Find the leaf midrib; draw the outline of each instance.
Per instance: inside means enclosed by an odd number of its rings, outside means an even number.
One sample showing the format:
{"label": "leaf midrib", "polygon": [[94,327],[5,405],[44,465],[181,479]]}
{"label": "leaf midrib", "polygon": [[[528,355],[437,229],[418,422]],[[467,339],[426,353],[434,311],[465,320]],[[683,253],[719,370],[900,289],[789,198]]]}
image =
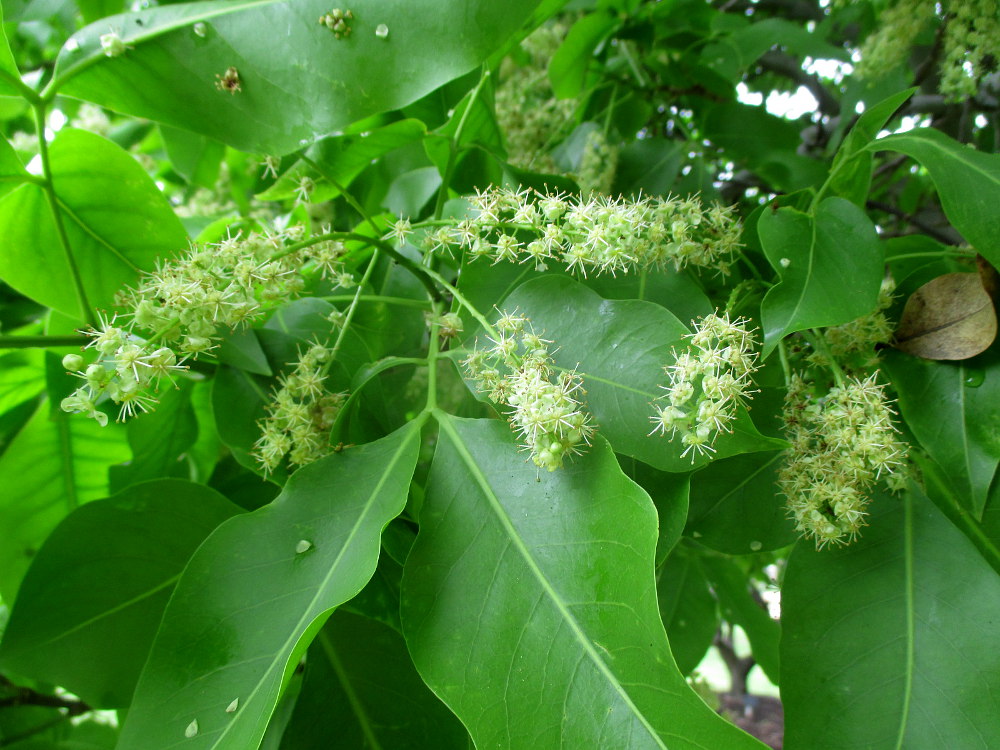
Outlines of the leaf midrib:
{"label": "leaf midrib", "polygon": [[[211,747],[219,747],[222,742],[237,725],[243,726],[237,719],[243,715],[275,670],[275,665],[281,662],[283,669],[287,660],[281,658],[281,654],[289,653],[316,616],[312,614],[317,602],[338,570],[343,558],[375,504],[373,499],[378,497],[396,465],[408,448],[410,441],[410,435],[405,435],[391,458],[386,464],[379,480],[366,501],[365,508],[348,534],[337,556],[330,566],[303,614],[290,631],[290,635],[276,652],[268,668],[257,682],[233,719],[213,741]],[[407,426],[411,432],[416,421]]]}
{"label": "leaf midrib", "polygon": [[487,499],[506,535],[527,566],[532,575],[538,582],[544,594],[555,607],[561,618],[568,626],[576,641],[621,699],[661,748],[668,750],[659,735],[636,705],[600,656],[578,622],[569,611],[557,592],[540,569],[516,530],[490,484],[456,430],[449,414],[435,409],[434,415],[441,428],[449,437],[464,464]]}

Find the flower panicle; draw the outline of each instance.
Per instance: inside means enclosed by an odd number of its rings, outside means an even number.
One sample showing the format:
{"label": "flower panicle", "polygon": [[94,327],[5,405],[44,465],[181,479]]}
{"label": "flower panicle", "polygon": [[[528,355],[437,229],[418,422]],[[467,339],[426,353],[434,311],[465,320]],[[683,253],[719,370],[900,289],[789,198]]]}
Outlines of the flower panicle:
{"label": "flower panicle", "polygon": [[108,418],[96,405],[107,398],[119,406],[118,421],[155,408],[155,395],[165,378],[173,384],[173,376],[187,369],[185,362],[217,347],[222,329],[236,329],[259,317],[271,306],[290,300],[305,288],[304,268],[342,285],[354,283],[342,265],[343,243],[326,240],[298,250],[285,251],[286,243],[303,239],[296,227],[275,234],[252,233],[244,237],[231,237],[211,246],[192,246],[186,254],[159,263],[154,271],[145,274],[136,288],[120,296],[127,313],[99,316],[99,325],[83,332],[91,338],[83,355],[70,355],[63,360],[66,369],[84,381],[82,385],[61,403],[64,411],[82,413],[105,424]]}
{"label": "flower panicle", "polygon": [[579,454],[589,445],[595,429],[581,399],[585,395],[581,376],[576,372],[557,368],[551,357],[549,346],[553,343],[534,331],[529,320],[515,312],[501,314],[496,324],[497,337],[489,339],[490,347],[473,349],[462,362],[469,377],[477,383],[477,387],[495,403],[504,405],[511,425],[536,466],[553,472],[562,466],[567,456]]}
{"label": "flower panicle", "polygon": [[[696,198],[648,198],[630,199],[593,195],[586,198],[522,189],[490,187],[469,197],[474,216],[426,233],[421,245],[428,252],[462,252],[471,261],[486,257],[494,262],[531,262],[542,271],[550,261],[564,263],[569,271],[585,276],[607,274],[614,276],[643,269],[673,267],[678,270],[690,266],[713,269],[725,275],[740,244],[740,226],[732,210],[718,206],[705,207]],[[389,235],[398,241],[405,227],[396,226]]]}
{"label": "flower panicle", "polygon": [[334,449],[329,443],[329,434],[348,395],[344,392],[332,393],[326,387],[326,366],[332,355],[331,349],[316,342],[301,353],[293,371],[281,377],[266,409],[267,415],[259,424],[261,434],[254,446],[253,455],[267,475],[275,472],[287,457],[290,465],[300,467],[330,454]]}
{"label": "flower panicle", "polygon": [[659,433],[673,439],[679,435],[684,449],[681,456],[690,455],[692,460],[714,452],[714,443],[720,433],[730,432],[740,406],[745,406],[754,392],[751,378],[756,369],[756,338],[745,319],[730,320],[727,314],[719,315],[713,313],[694,322],[694,331],[684,337],[689,342],[686,349],[675,353],[674,363],[663,367],[669,383],[661,387],[665,392],[652,402],[654,413],[650,418],[653,426],[650,435]]}
{"label": "flower panicle", "polygon": [[865,379],[850,378],[821,397],[815,397],[809,385],[798,375],[793,377],[785,400],[784,421],[790,446],[778,477],[778,487],[785,497],[788,511],[802,536],[815,540],[818,548],[848,544],[856,538],[865,524],[870,490],[881,479],[891,488],[897,488],[906,453],[893,421],[894,413],[875,372]]}

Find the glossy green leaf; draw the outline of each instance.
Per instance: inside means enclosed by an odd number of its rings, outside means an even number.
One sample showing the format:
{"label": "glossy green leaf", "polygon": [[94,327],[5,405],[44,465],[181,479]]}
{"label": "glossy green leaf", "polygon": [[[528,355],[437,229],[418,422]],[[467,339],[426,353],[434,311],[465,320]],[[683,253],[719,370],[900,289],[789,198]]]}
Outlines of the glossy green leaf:
{"label": "glossy green leaf", "polygon": [[563,42],[550,61],[548,67],[548,75],[554,94],[561,99],[578,97],[584,87],[588,70],[592,62],[595,48],[620,25],[620,21],[613,13],[597,11],[587,14],[575,22]]}
{"label": "glossy green leaf", "polygon": [[[285,681],[330,612],[361,590],[376,568],[381,529],[403,509],[419,446],[419,423],[415,422],[376,442],[357,446],[312,463],[293,474],[281,495],[268,506],[225,522],[202,545],[186,567],[168,606],[123,728],[119,750],[153,750],[181,745],[192,748],[250,748],[260,741]],[[185,741],[193,721],[198,733]]]}
{"label": "glossy green leaf", "polygon": [[822,746],[831,750],[854,748],[992,748],[1000,744],[1000,718],[994,698],[1000,689],[1000,651],[996,647],[996,623],[1000,621],[1000,579],[979,555],[974,546],[914,487],[901,498],[881,497],[873,505],[869,524],[858,541],[845,548],[817,551],[811,543],[798,544],[789,558],[782,591],[781,673],[787,748],[813,748],[820,737]]}
{"label": "glossy green leaf", "polygon": [[121,288],[135,283],[141,271],[154,269],[156,260],[185,251],[189,238],[166,198],[133,157],[112,142],[83,130],[63,129],[50,146],[52,179],[59,202],[61,218],[72,251],[71,259],[63,248],[44,189],[36,184],[24,184],[0,200],[0,222],[7,244],[5,252],[0,254],[0,276],[18,291],[75,319],[87,319],[95,309],[112,309],[114,296]]}
{"label": "glossy green leaf", "polygon": [[776,475],[783,457],[782,453],[770,452],[740,455],[714,462],[692,476],[690,507],[685,533],[694,537],[698,542],[718,551],[736,555],[777,549],[791,544],[796,539],[793,524],[789,521],[783,498],[775,487]]}
{"label": "glossy green leaf", "polygon": [[656,568],[660,566],[680,540],[689,511],[690,474],[669,473],[657,470],[644,463],[625,460],[623,464],[632,479],[638,483],[650,496],[657,510],[659,531],[655,558]]}
{"label": "glossy green leaf", "polygon": [[[0,197],[12,191],[20,184],[32,179],[8,140],[0,137]],[[0,86],[2,86],[2,74],[0,74]]]}
{"label": "glossy green leaf", "polygon": [[254,374],[269,376],[273,374],[270,365],[254,330],[249,328],[243,328],[230,332],[222,338],[218,348],[214,351],[217,361]]}
{"label": "glossy green leaf", "polygon": [[899,395],[899,407],[908,427],[949,479],[950,490],[977,519],[983,512],[990,486],[1000,460],[1000,360],[989,354],[962,362],[940,362],[913,357],[899,352],[887,352],[885,367]]}
{"label": "glossy green leaf", "polygon": [[657,532],[655,511],[647,495],[622,474],[607,443],[598,439],[590,452],[558,472],[541,475],[521,455],[507,426],[496,420],[465,420],[438,414],[441,431],[420,516],[420,532],[405,565],[401,606],[404,631],[413,660],[425,681],[463,721],[478,747],[683,748],[748,748],[761,746],[713,713],[687,685],[675,665],[657,612],[653,563]]}
{"label": "glossy green leaf", "polygon": [[629,143],[619,151],[612,195],[625,194],[666,197],[672,193],[673,186],[684,160],[683,146],[677,141],[664,138],[645,138]]}
{"label": "glossy green leaf", "polygon": [[712,644],[720,623],[718,607],[696,555],[685,549],[677,549],[656,572],[657,592],[660,614],[669,638],[671,652],[682,674],[688,675],[697,667]]}
{"label": "glossy green leaf", "polygon": [[[663,392],[660,386],[666,382],[663,366],[673,361],[672,352],[688,329],[667,310],[655,304],[635,300],[607,301],[571,278],[560,276],[543,276],[521,284],[503,303],[503,309],[520,311],[530,319],[536,332],[553,341],[553,357],[558,367],[577,371],[583,378],[587,405],[601,434],[619,451],[666,471],[686,471],[706,463],[706,458],[680,457],[683,450],[679,440],[671,442],[659,435],[650,436],[653,399]],[[733,434],[721,434],[715,445],[719,456],[784,446],[782,442],[762,437],[742,409]]]}
{"label": "glossy green leaf", "polygon": [[[354,4],[350,35],[340,40],[316,19],[332,9],[326,0],[301,0],[293,4],[271,0],[234,0],[170,5],[104,19],[78,32],[57,58],[56,80],[61,92],[120,111],[200,133],[244,151],[285,154],[369,116],[402,107],[477,66],[512,35],[535,6],[536,0],[516,0],[503,4],[479,3],[472,9],[460,0],[444,0],[423,6],[417,14],[405,0]],[[114,59],[104,56],[99,39],[110,27],[132,48]],[[231,66],[238,70],[241,91],[231,93],[217,89],[216,80]],[[382,39],[374,33],[384,23],[389,33]]]}
{"label": "glossy green leaf", "polygon": [[996,207],[1000,201],[1000,155],[983,153],[957,142],[938,130],[924,128],[890,136],[874,142],[869,147],[872,151],[891,150],[903,153],[917,160],[930,174],[937,188],[943,209],[949,220],[973,247],[995,266],[1000,266],[1000,237],[997,232],[995,219]]}
{"label": "glossy green leaf", "polygon": [[65,518],[44,543],[26,575],[0,646],[0,666],[14,673],[65,687],[96,708],[127,707],[168,599],[179,576],[196,548],[221,522],[241,511],[227,500],[206,487],[179,480],[162,479],[134,486],[116,496],[84,505]]}
{"label": "glossy green leaf", "polygon": [[758,233],[768,260],[781,277],[781,281],[766,294],[761,311],[765,342],[762,356],[766,357],[786,334],[811,328],[844,324],[874,310],[883,274],[882,251],[874,226],[861,209],[844,199],[831,196],[820,203],[814,218],[791,207],[763,211],[758,224]]}
{"label": "glossy green leaf", "polygon": [[3,27],[4,21],[4,9],[0,6],[0,94],[19,96],[19,86],[21,79],[16,62],[11,51],[7,37]]}
{"label": "glossy green leaf", "polygon": [[1,414],[38,395],[44,388],[45,367],[41,350],[13,350],[0,356],[0,414]]}
{"label": "glossy green leaf", "polygon": [[718,600],[723,618],[728,622],[743,629],[750,643],[754,659],[774,685],[779,683],[779,645],[781,629],[777,620],[772,619],[762,601],[752,593],[753,583],[749,581],[746,572],[732,559],[706,554],[700,559],[701,566]]}
{"label": "glossy green leaf", "polygon": [[0,458],[0,475],[4,478],[0,498],[0,595],[5,601],[12,602],[25,572],[44,540],[65,516],[82,503],[108,496],[108,468],[130,458],[124,428],[117,425],[100,426],[92,419],[50,410],[49,402],[42,402],[30,420],[17,435]]}
{"label": "glossy green leaf", "polygon": [[315,183],[308,200],[315,203],[333,199],[340,194],[340,187],[348,187],[356,177],[376,159],[391,151],[418,140],[425,135],[426,129],[422,122],[414,119],[406,119],[369,131],[325,138],[312,146],[306,153],[309,161],[301,160],[281,175],[273,185],[256,197],[261,200],[282,200],[294,197],[303,175],[310,175]]}
{"label": "glossy green leaf", "polygon": [[186,450],[191,447],[198,435],[198,425],[191,403],[193,385],[192,381],[184,381],[176,388],[165,389],[158,396],[159,402],[153,412],[141,415],[127,422],[126,429],[133,458],[128,464],[111,468],[111,492],[117,492],[132,484],[163,477],[189,478],[190,470],[183,456]]}
{"label": "glossy green leaf", "polygon": [[161,125],[160,130],[170,163],[178,173],[191,183],[209,189],[214,188],[219,176],[221,163],[225,153],[225,147],[218,141],[183,130]]}
{"label": "glossy green leaf", "polygon": [[864,207],[868,195],[871,179],[873,154],[865,148],[873,141],[900,107],[911,97],[916,89],[911,88],[893,95],[864,111],[840,145],[831,168],[830,187],[835,194],[850,200],[858,206]]}
{"label": "glossy green leaf", "polygon": [[338,610],[318,634],[308,653],[305,680],[292,719],[282,738],[281,750],[312,750],[316,748],[384,748],[421,750],[427,748],[468,750],[469,735],[457,719],[422,682],[411,661],[402,636],[391,628],[366,617]]}

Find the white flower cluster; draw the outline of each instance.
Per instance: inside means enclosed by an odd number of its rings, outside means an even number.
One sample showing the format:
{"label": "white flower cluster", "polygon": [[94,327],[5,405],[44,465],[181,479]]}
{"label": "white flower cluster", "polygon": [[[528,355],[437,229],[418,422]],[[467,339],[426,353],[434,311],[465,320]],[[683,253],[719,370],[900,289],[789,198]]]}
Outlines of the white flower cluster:
{"label": "white flower cluster", "polygon": [[344,251],[342,243],[325,241],[299,249],[286,250],[285,242],[301,238],[289,232],[271,235],[253,233],[244,238],[230,238],[216,245],[194,248],[186,255],[163,263],[156,271],[146,275],[137,289],[127,295],[122,303],[131,311],[123,316],[101,317],[101,327],[84,332],[93,338],[86,348],[97,353],[95,358],[72,354],[64,359],[64,366],[83,380],[84,384],[61,403],[65,411],[83,413],[105,424],[107,417],[95,407],[99,399],[106,396],[120,406],[119,420],[151,409],[157,401],[151,393],[159,388],[161,379],[184,367],[181,363],[215,347],[221,328],[234,329],[263,313],[271,303],[283,303],[304,290],[303,268],[313,268],[342,285],[354,284],[351,276],[344,271],[340,258]]}
{"label": "white flower cluster", "polygon": [[694,332],[685,336],[690,347],[676,355],[674,363],[664,367],[670,385],[660,386],[667,392],[652,403],[656,413],[650,418],[654,426],[650,434],[659,432],[672,438],[679,433],[684,450],[681,455],[691,454],[692,458],[714,452],[713,444],[721,432],[731,432],[730,424],[736,418],[737,408],[751,398],[752,375],[756,368],[756,340],[743,318],[731,322],[726,315],[711,314],[694,322]]}
{"label": "white flower cluster", "polygon": [[[733,252],[739,247],[740,227],[731,210],[717,206],[705,208],[695,199],[626,199],[595,196],[585,199],[560,194],[492,187],[469,198],[478,216],[443,226],[426,237],[426,250],[435,251],[461,250],[470,261],[484,256],[496,261],[533,262],[542,270],[548,261],[564,262],[570,272],[616,274],[647,268],[698,266],[727,273]],[[398,225],[392,234],[398,238],[406,234]]]}
{"label": "white flower cluster", "polygon": [[583,395],[582,380],[573,370],[556,372],[547,347],[552,342],[542,338],[533,331],[527,319],[514,313],[502,315],[496,325],[498,336],[489,349],[474,349],[463,362],[470,378],[477,381],[478,388],[496,403],[507,404],[509,420],[537,466],[553,471],[561,467],[566,456],[580,453],[582,445],[588,445],[594,430],[579,398]]}
{"label": "white flower cluster", "polygon": [[814,398],[808,385],[798,375],[793,378],[786,397],[784,417],[790,443],[785,462],[779,473],[778,484],[799,532],[816,541],[819,549],[828,544],[845,545],[857,536],[864,523],[868,501],[867,493],[876,480],[884,476],[894,489],[901,478],[896,472],[905,455],[905,449],[898,439],[883,387],[875,382],[877,373],[863,380],[848,378],[842,386],[833,388],[821,399]]}
{"label": "white flower cluster", "polygon": [[291,465],[302,466],[327,455],[333,450],[328,441],[329,433],[348,394],[328,392],[325,387],[326,371],[331,354],[328,348],[316,343],[302,354],[294,371],[289,375],[282,377],[267,410],[268,416],[260,423],[261,437],[256,441],[254,455],[267,474],[277,469],[286,454]]}

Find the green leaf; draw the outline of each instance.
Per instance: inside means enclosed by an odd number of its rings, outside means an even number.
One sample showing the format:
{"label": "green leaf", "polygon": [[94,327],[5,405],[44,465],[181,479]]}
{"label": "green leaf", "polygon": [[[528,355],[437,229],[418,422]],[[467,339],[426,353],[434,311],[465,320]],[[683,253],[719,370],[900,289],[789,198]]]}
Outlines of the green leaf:
{"label": "green leaf", "polygon": [[436,694],[461,718],[479,747],[581,747],[654,748],[757,747],[761,745],[713,713],[687,685],[675,665],[657,612],[653,563],[657,534],[656,513],[647,495],[622,474],[608,445],[599,439],[590,452],[558,472],[539,475],[519,454],[509,429],[497,420],[465,420],[438,414],[441,431],[420,516],[420,532],[405,565],[401,606],[404,634],[417,669]]}
{"label": "green leaf", "polygon": [[838,150],[831,169],[830,187],[833,192],[864,208],[870,187],[873,156],[866,148],[877,136],[897,110],[910,98],[917,89],[911,88],[891,96],[868,109],[862,114],[842,142]]}
{"label": "green leaf", "polygon": [[747,635],[755,661],[775,685],[779,684],[779,645],[781,630],[779,623],[770,616],[762,603],[752,595],[752,583],[748,582],[748,575],[731,559],[713,555],[706,555],[701,558],[702,567],[720,604],[722,615],[725,620],[742,628]]}
{"label": "green leaf", "polygon": [[426,132],[424,124],[416,119],[405,119],[373,130],[326,138],[313,145],[305,154],[315,166],[315,170],[306,160],[299,160],[269,188],[256,196],[261,200],[282,200],[294,197],[301,177],[312,173],[315,186],[309,197],[310,202],[317,203],[333,199],[341,194],[338,186],[346,187],[377,158],[422,138]]}
{"label": "green leaf", "polygon": [[768,260],[781,277],[780,283],[769,291],[763,300],[761,314],[765,338],[762,357],[766,358],[785,335],[810,328],[844,324],[874,310],[883,274],[882,250],[873,224],[859,208],[843,198],[831,197],[820,202],[814,218],[791,207],[763,211],[758,224],[758,233]]}
{"label": "green leaf", "polygon": [[775,488],[776,473],[782,459],[783,453],[749,453],[717,461],[692,476],[689,514],[685,533],[695,538],[698,542],[718,551],[736,555],[778,549],[792,543],[797,538],[781,497]]}
{"label": "green leaf", "polygon": [[411,661],[402,636],[390,627],[365,617],[338,610],[330,619],[318,635],[307,657],[305,681],[291,721],[283,736],[281,750],[311,750],[317,748],[371,748],[465,750],[469,747],[468,733],[457,719],[422,682]]}
{"label": "green leaf", "polygon": [[0,595],[7,602],[13,602],[22,577],[42,543],[63,517],[79,505],[108,495],[108,468],[129,458],[124,428],[117,425],[100,426],[94,420],[50,410],[49,402],[43,402],[0,457],[0,475],[3,479],[3,491],[0,495],[0,527],[5,531],[0,537]]}
{"label": "green leaf", "polygon": [[183,130],[161,125],[160,130],[169,160],[174,169],[190,183],[212,190],[218,180],[222,160],[225,154],[225,147],[218,141]]}
{"label": "green leaf", "polygon": [[[331,611],[362,589],[376,568],[381,529],[403,509],[419,447],[420,421],[415,421],[381,440],[337,453],[300,469],[289,480],[281,495],[268,506],[225,522],[200,547],[185,570],[168,605],[123,728],[119,750],[170,748],[182,743],[193,750],[205,748],[250,748],[260,741],[285,681]],[[198,734],[185,740],[193,721]],[[237,701],[235,710],[225,710]]]}
{"label": "green leaf", "polygon": [[[690,474],[669,473],[656,470],[644,463],[632,461],[630,477],[640,485],[650,496],[657,510],[659,528],[655,561],[657,569],[661,565],[681,538],[689,510]],[[623,466],[629,466],[626,461]]]}
{"label": "green leaf", "polygon": [[657,571],[657,594],[660,613],[669,638],[671,652],[681,673],[687,676],[697,667],[710,647],[719,626],[719,614],[716,601],[709,589],[708,582],[696,556],[687,549],[676,549]]}
{"label": "green leaf", "polygon": [[21,84],[21,79],[16,62],[11,51],[4,27],[4,17],[3,8],[0,6],[0,94],[20,96],[20,88],[17,84]]}
{"label": "green leaf", "polygon": [[992,480],[1000,463],[1000,361],[990,354],[962,362],[940,362],[914,357],[890,350],[885,357],[885,368],[899,395],[899,406],[907,425],[919,442],[949,479],[949,489],[976,518],[981,518]]}
{"label": "green leaf", "polygon": [[[302,0],[293,5],[275,0],[241,0],[234,2],[204,2],[172,5],[106,18],[78,32],[59,54],[53,86],[62,93],[98,103],[109,108],[206,135],[243,151],[286,154],[371,115],[400,108],[477,66],[515,32],[536,4],[536,0],[514,0],[505,4],[479,3],[471,10],[463,0],[443,0],[422,7],[416,16],[409,1],[391,0],[355,8],[351,35],[340,39],[316,20],[331,9],[327,0]],[[131,49],[114,59],[104,56],[99,39],[111,27]],[[216,81],[230,66],[237,69],[242,90],[234,93],[218,90]],[[374,32],[381,23],[388,27],[388,36],[380,39]]]}
{"label": "green leaf", "polygon": [[111,491],[117,492],[132,484],[163,477],[189,478],[190,470],[182,455],[197,439],[198,425],[191,403],[193,383],[187,379],[176,388],[165,389],[159,395],[159,402],[153,412],[141,415],[127,423],[126,428],[133,459],[124,466],[111,467]]}
{"label": "green leaf", "polygon": [[548,75],[553,91],[557,98],[564,99],[577,97],[585,85],[588,69],[593,61],[593,53],[598,44],[620,26],[620,21],[613,13],[597,11],[586,15],[575,22],[548,64]]}
{"label": "green leaf", "polygon": [[86,131],[63,129],[49,147],[52,178],[71,252],[63,248],[44,189],[34,183],[22,185],[0,200],[0,224],[7,243],[5,252],[0,254],[0,276],[18,291],[75,319],[88,319],[95,308],[113,309],[115,293],[127,285],[134,284],[142,270],[153,270],[157,258],[166,258],[186,249],[189,238],[166,198],[133,157],[112,142]]}
{"label": "green leaf", "polygon": [[619,152],[612,193],[613,195],[626,194],[636,195],[669,196],[684,160],[683,146],[677,141],[664,138],[643,138],[627,144]]}
{"label": "green leaf", "polygon": [[1000,237],[996,231],[995,214],[1000,198],[1000,155],[982,153],[957,142],[938,130],[924,128],[886,137],[869,145],[871,151],[892,150],[903,153],[917,160],[930,174],[937,188],[943,209],[949,220],[971,245],[995,266],[1000,266]]}
{"label": "green leaf", "polygon": [[36,396],[44,389],[45,367],[41,350],[15,350],[0,356],[0,415],[28,400]]}
{"label": "green leaf", "polygon": [[174,584],[197,547],[221,522],[241,511],[227,500],[206,487],[179,480],[163,479],[131,487],[121,494],[80,507],[64,519],[45,542],[26,575],[0,646],[0,666],[15,673],[68,688],[95,708],[127,707]]}
{"label": "green leaf", "polygon": [[[9,141],[5,138],[0,138],[0,196],[4,196],[14,190],[21,183],[30,181],[33,179],[27,171]],[[0,86],[2,86],[2,75],[0,75]]]}
{"label": "green leaf", "polygon": [[789,558],[782,591],[781,675],[787,747],[858,748],[991,748],[1000,745],[1000,718],[994,699],[1000,689],[1000,651],[996,647],[995,623],[1000,622],[1000,580],[970,542],[914,487],[901,499],[881,497],[871,506],[870,524],[856,543],[844,548],[817,551],[812,544],[797,544]]}
{"label": "green leaf", "polygon": [[[608,301],[570,278],[562,276],[543,276],[524,283],[505,299],[503,306],[508,311],[518,309],[531,320],[535,331],[554,342],[553,357],[557,366],[567,370],[576,369],[582,376],[586,393],[585,402],[593,415],[599,431],[618,451],[665,471],[688,471],[694,466],[705,465],[707,458],[680,457],[684,449],[678,441],[669,442],[660,435],[650,436],[653,408],[649,405],[662,391],[659,386],[666,382],[663,366],[673,361],[673,349],[687,331],[686,327],[666,309],[651,303],[633,300]],[[721,434],[715,446],[720,456],[784,446],[784,442],[762,437],[742,409],[733,434]]]}
{"label": "green leaf", "polygon": [[773,187],[789,192],[821,184],[826,177],[827,171],[823,163],[796,153],[801,125],[770,114],[762,107],[750,106],[734,102],[713,106],[707,113],[704,125],[706,136],[723,148],[733,157],[743,161]]}

